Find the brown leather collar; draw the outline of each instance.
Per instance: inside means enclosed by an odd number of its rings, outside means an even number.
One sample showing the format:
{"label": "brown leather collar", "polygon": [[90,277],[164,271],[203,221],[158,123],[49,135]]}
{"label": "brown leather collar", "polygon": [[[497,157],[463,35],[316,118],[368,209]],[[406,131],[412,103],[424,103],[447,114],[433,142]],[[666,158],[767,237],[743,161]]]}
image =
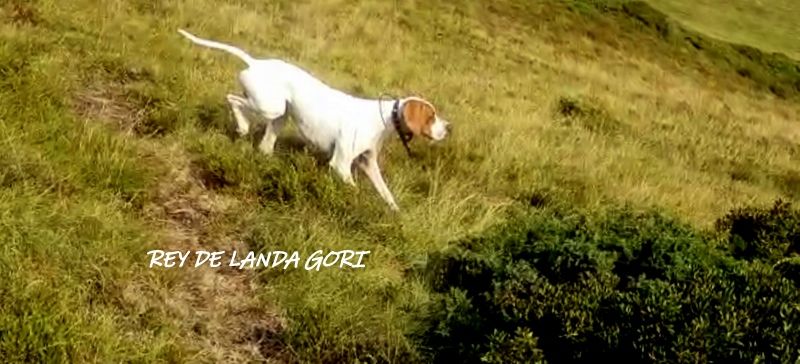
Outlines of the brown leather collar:
{"label": "brown leather collar", "polygon": [[400,107],[400,101],[399,99],[395,101],[393,106],[391,116],[392,122],[409,156],[409,157],[413,157],[413,153],[412,153],[408,144],[413,138],[413,133],[408,126],[402,116],[399,109]]}

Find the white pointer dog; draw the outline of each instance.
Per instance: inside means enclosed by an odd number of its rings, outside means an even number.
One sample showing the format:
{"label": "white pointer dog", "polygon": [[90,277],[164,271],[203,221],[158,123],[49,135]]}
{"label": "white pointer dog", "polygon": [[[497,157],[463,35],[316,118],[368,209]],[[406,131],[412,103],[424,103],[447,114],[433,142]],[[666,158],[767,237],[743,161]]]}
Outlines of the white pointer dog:
{"label": "white pointer dog", "polygon": [[330,87],[299,67],[277,59],[256,59],[234,46],[199,38],[179,28],[178,32],[196,44],[225,51],[236,56],[246,63],[248,67],[239,73],[239,81],[244,90],[245,97],[232,94],[227,95],[237,126],[237,132],[241,135],[248,134],[250,123],[243,113],[247,111],[263,118],[267,124],[265,133],[258,148],[266,154],[272,154],[277,137],[284,123],[287,112],[292,115],[303,138],[330,156],[329,164],[346,184],[356,186],[351,173],[353,162],[368,176],[375,188],[392,210],[399,210],[392,194],[386,186],[377,162],[377,157],[385,138],[394,132],[398,133],[407,150],[409,141],[415,134],[438,142],[446,137],[450,128],[449,122],[439,117],[432,103],[417,97],[408,97],[396,100],[374,100],[359,98]]}

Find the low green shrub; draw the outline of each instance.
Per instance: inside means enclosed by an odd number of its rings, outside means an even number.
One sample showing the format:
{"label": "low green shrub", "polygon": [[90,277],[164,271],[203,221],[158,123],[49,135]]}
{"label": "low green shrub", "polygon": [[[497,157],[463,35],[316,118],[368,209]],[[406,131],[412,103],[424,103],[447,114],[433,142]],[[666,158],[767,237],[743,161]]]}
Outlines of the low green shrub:
{"label": "low green shrub", "polygon": [[727,240],[734,256],[741,259],[765,259],[773,262],[781,259],[793,253],[800,253],[800,211],[793,209],[791,204],[778,199],[772,207],[767,209],[750,207],[737,209],[729,213],[717,222],[717,227],[727,234]]}
{"label": "low green shrub", "polygon": [[[798,361],[800,334],[800,295],[791,278],[797,270],[793,260],[772,266],[738,253],[715,240],[717,235],[698,232],[687,225],[655,211],[637,212],[627,208],[617,208],[597,217],[539,209],[496,228],[484,235],[464,240],[450,250],[433,256],[422,273],[439,295],[428,314],[428,328],[419,338],[436,362],[515,362],[585,363],[608,359],[642,362],[761,362],[790,363]],[[774,208],[738,210],[720,220],[720,228],[728,227],[735,239],[723,234],[723,241],[742,239],[752,245],[768,240],[767,248],[754,248],[755,255],[776,256],[787,251],[788,241],[795,239],[797,211],[779,203]]]}
{"label": "low green shrub", "polygon": [[612,116],[599,101],[592,98],[582,97],[561,97],[557,100],[556,111],[556,117],[562,119],[565,124],[570,125],[574,124],[592,132],[602,134],[612,135],[626,130],[626,125]]}

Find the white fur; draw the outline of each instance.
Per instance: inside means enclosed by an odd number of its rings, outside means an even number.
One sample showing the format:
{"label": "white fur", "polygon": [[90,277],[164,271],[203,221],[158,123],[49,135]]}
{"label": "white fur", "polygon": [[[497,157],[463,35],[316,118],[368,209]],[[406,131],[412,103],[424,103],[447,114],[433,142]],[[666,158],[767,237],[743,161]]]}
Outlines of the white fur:
{"label": "white fur", "polygon": [[[239,72],[239,81],[245,91],[246,97],[230,94],[226,97],[232,109],[237,125],[237,131],[242,135],[247,134],[251,124],[245,116],[246,110],[259,115],[267,122],[266,131],[259,145],[260,150],[267,154],[272,154],[277,135],[284,124],[286,114],[292,114],[302,137],[330,156],[329,164],[346,184],[355,185],[351,172],[353,161],[366,174],[378,192],[392,210],[399,210],[392,194],[386,185],[377,162],[377,157],[385,138],[395,132],[391,117],[394,101],[373,100],[355,97],[330,87],[299,67],[278,59],[255,59],[241,49],[225,44],[199,38],[183,30],[177,31],[196,44],[229,52],[244,61],[249,67]],[[430,138],[437,142],[447,136],[449,123],[437,115],[431,129]],[[418,98],[407,97],[401,100],[400,107],[408,100],[414,99],[427,102]]]}

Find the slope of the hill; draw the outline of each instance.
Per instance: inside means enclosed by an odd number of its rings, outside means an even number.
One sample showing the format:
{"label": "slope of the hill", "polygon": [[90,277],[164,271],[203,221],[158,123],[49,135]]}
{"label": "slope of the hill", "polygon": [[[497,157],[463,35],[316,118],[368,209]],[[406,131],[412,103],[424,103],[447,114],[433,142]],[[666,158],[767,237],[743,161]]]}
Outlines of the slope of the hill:
{"label": "slope of the hill", "polygon": [[761,0],[757,1],[743,0],[703,0],[697,1],[675,0],[655,1],[648,1],[654,7],[663,11],[690,27],[712,37],[731,42],[749,45],[770,52],[779,52],[800,60],[800,34],[797,30],[797,17],[800,12],[800,3],[790,0]]}
{"label": "slope of the hill", "polygon": [[[701,228],[735,206],[800,199],[798,64],[748,48],[732,47],[680,29],[642,3],[588,1],[387,1],[135,0],[9,0],[0,5],[0,303],[0,355],[4,362],[210,362],[270,359],[328,362],[348,361],[407,362],[422,359],[423,351],[409,334],[426,329],[416,317],[432,300],[425,282],[407,276],[406,271],[451,243],[501,222],[533,196],[544,196],[589,211],[611,202],[662,208]],[[280,57],[299,64],[334,86],[364,96],[419,94],[432,100],[455,127],[452,138],[440,146],[411,143],[420,158],[408,159],[397,141],[391,140],[380,160],[403,212],[391,215],[364,177],[356,190],[345,186],[307,151],[296,147],[289,127],[273,158],[260,155],[249,140],[229,138],[230,116],[223,95],[236,91],[235,75],[242,65],[231,56],[191,45],[174,31],[181,26],[198,35],[237,44],[257,56]],[[344,249],[371,251],[364,270],[323,270],[149,269],[147,251],[152,250],[281,250],[302,252]]]}

